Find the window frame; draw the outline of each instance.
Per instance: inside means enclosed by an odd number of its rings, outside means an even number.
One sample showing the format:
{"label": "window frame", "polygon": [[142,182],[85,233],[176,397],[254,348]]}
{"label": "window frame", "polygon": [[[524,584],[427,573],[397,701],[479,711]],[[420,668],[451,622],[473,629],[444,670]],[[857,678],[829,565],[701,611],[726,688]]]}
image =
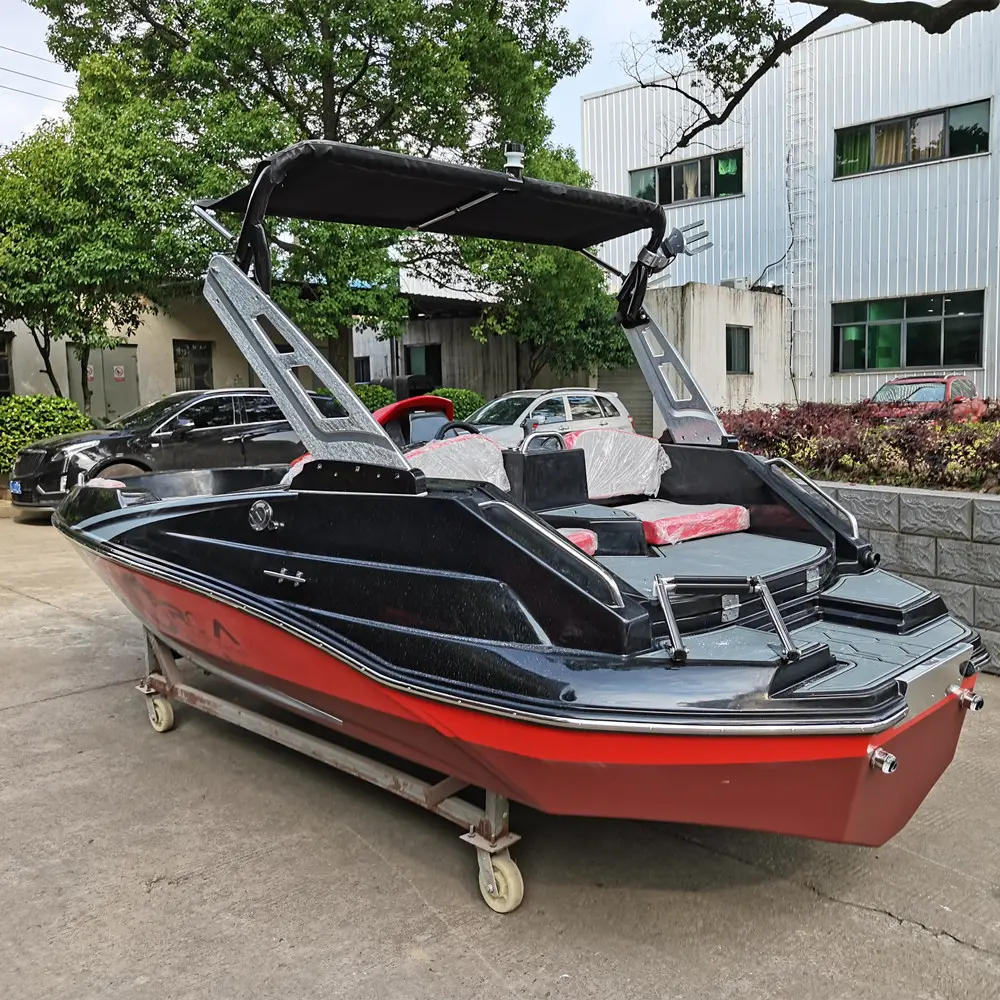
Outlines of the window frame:
{"label": "window frame", "polygon": [[[216,393],[206,390],[205,394],[191,401],[178,411],[161,423],[151,432],[151,436],[166,436],[173,433],[169,426],[180,418],[191,408],[207,401],[219,398],[229,398],[232,408],[234,422],[238,417],[237,396],[232,393],[220,392]],[[201,428],[192,428],[193,431],[218,430],[241,426],[238,422],[232,424]]]}
{"label": "window frame", "polygon": [[[564,398],[568,413],[570,422],[597,420],[606,419],[594,392],[579,392],[572,394],[566,393]],[[573,405],[571,401],[573,398],[581,400],[592,400],[598,411],[596,415],[584,416],[576,416],[573,411]],[[584,402],[577,405],[586,405]]]}
{"label": "window frame", "polygon": [[[666,208],[674,206],[685,205],[712,200],[726,201],[745,196],[743,173],[745,147],[741,146],[712,152],[706,155],[637,168],[629,170],[629,193],[633,188],[633,176],[650,170],[653,175],[653,202]],[[738,153],[739,158],[740,184],[740,192],[733,194],[716,194],[717,169],[716,160]],[[673,194],[676,183],[675,169],[693,165],[697,165],[699,194],[696,198],[675,199]],[[665,202],[661,195],[661,174],[664,170],[670,172],[669,197]],[[708,195],[700,193],[704,174],[703,163],[710,161],[709,174],[711,191]]]}
{"label": "window frame", "polygon": [[[985,295],[986,289],[963,289],[912,295],[897,295],[871,299],[831,302],[830,327],[832,336],[831,375],[850,375],[892,372],[903,373],[929,369],[959,371],[970,368],[983,369],[986,300]],[[983,296],[978,312],[962,312],[963,316],[978,317],[980,321],[979,340],[979,362],[944,364],[945,321],[961,314],[947,312],[945,303],[950,296],[972,293]],[[868,342],[870,328],[898,324],[900,341],[899,348],[900,365],[886,368],[870,367],[868,363]],[[909,324],[928,324],[938,323],[938,362],[907,365],[907,328]],[[864,350],[865,367],[843,368],[843,331],[851,327],[863,327],[865,331]],[[940,311],[936,316],[927,314],[907,316],[907,299],[941,297]],[[902,301],[901,316],[897,319],[870,320],[869,316],[871,303]],[[834,319],[834,309],[840,305],[864,306],[866,319],[837,323]]]}
{"label": "window frame", "polygon": [[569,422],[570,419],[567,398],[565,394],[560,394],[545,397],[532,403],[526,415],[522,420],[534,421],[540,408],[544,406],[548,403],[558,401],[562,403],[563,413],[561,420],[559,419],[540,421],[538,426],[544,426],[549,423]]}
{"label": "window frame", "polygon": [[[233,397],[238,403],[236,414],[239,426],[255,427],[278,422],[287,422],[287,418],[282,414],[279,406],[270,394],[263,392],[258,393],[248,393]],[[279,417],[262,420],[253,420],[247,419],[250,415],[247,408],[247,399],[267,399],[278,411]]]}
{"label": "window frame", "polygon": [[[752,327],[748,325],[736,324],[725,324],[726,375],[752,375],[751,348]],[[729,344],[731,332],[746,332],[746,370],[737,370],[730,367],[730,353]]]}
{"label": "window frame", "polygon": [[[837,181],[855,177],[908,167],[919,166],[975,156],[985,156],[990,154],[991,131],[987,136],[988,148],[979,152],[951,155],[950,148],[951,114],[955,111],[982,104],[988,105],[987,122],[992,127],[992,95],[979,99],[958,104],[925,109],[916,112],[847,125],[834,129],[833,157],[833,180]],[[867,169],[851,173],[838,173],[838,160],[837,153],[838,137],[843,133],[858,131],[868,128],[869,144],[869,165]],[[943,115],[941,155],[933,158],[912,159],[912,130],[914,121],[937,114]],[[906,122],[906,160],[889,164],[875,165],[875,132],[876,128],[901,122]]]}
{"label": "window frame", "polygon": [[[355,356],[353,360],[354,368],[354,383],[371,383],[371,358],[369,354],[368,356]],[[359,378],[359,363],[362,363],[362,370],[367,376],[363,378]]]}
{"label": "window frame", "polygon": [[[216,359],[215,348],[215,341],[211,339],[172,338],[171,345],[171,357],[174,368],[174,375],[175,391],[192,391],[209,392],[214,389],[214,364]],[[177,351],[179,346],[190,348],[194,346],[201,347],[207,347],[208,367],[209,380],[212,384],[200,387],[193,385],[186,387],[177,386],[177,370],[178,358]],[[192,366],[192,379],[194,378]]]}
{"label": "window frame", "polygon": [[2,381],[0,381],[0,398],[15,395],[13,363],[13,343],[14,335],[8,331],[0,330],[0,363],[4,363],[7,370],[6,375],[0,374],[0,380],[6,380],[7,385],[5,389]]}
{"label": "window frame", "polygon": [[623,415],[618,408],[617,404],[608,396],[599,392],[594,394],[602,410],[607,419],[622,419]]}

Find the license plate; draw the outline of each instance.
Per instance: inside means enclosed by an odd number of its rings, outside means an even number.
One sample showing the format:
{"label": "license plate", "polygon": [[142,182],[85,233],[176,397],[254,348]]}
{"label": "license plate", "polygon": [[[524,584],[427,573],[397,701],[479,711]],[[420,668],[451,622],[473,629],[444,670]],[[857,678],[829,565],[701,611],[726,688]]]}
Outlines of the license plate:
{"label": "license plate", "polygon": [[9,487],[11,495],[21,495],[22,491],[21,485],[19,481],[11,481]]}

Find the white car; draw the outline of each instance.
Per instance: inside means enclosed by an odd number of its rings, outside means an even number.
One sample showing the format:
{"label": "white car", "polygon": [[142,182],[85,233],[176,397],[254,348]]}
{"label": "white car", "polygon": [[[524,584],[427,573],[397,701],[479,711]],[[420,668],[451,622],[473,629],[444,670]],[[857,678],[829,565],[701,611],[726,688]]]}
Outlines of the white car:
{"label": "white car", "polygon": [[539,431],[553,431],[564,433],[600,427],[634,430],[634,422],[616,393],[585,388],[561,388],[549,390],[520,390],[507,393],[488,403],[469,416],[465,422],[475,425],[481,433],[506,447],[515,447],[526,435]]}

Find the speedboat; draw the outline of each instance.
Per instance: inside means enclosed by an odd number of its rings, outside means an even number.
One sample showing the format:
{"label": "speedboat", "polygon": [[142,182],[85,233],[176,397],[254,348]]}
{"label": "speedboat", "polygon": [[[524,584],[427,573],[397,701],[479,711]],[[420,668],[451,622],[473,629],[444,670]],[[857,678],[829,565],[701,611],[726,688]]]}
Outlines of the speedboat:
{"label": "speedboat", "polygon": [[[939,594],[886,572],[851,514],[787,461],[749,455],[725,430],[677,350],[642,306],[647,280],[678,257],[710,246],[700,224],[667,233],[664,209],[653,203],[524,177],[516,148],[503,171],[492,171],[330,142],[300,142],[260,163],[246,187],[195,209],[227,236],[217,213],[242,215],[235,255],[210,258],[204,295],[306,446],[310,457],[292,469],[250,468],[142,475],[127,481],[93,480],[73,488],[53,520],[140,621],[147,637],[147,672],[140,686],[155,730],[169,730],[177,702],[207,711],[385,788],[459,825],[477,854],[480,892],[490,908],[506,913],[521,903],[524,881],[511,856],[511,801],[551,814],[716,825],[862,845],[881,845],[905,825],[953,758],[966,713],[983,707],[974,682],[989,656],[977,632],[949,612]],[[618,317],[667,426],[663,440],[600,427],[570,435],[534,434],[507,450],[468,427],[441,424],[433,439],[413,446],[375,420],[346,383],[270,298],[269,215],[558,246],[590,255],[604,242],[638,231],[650,234],[620,286]],[[298,374],[305,368],[341,403],[343,415],[320,414]]]}

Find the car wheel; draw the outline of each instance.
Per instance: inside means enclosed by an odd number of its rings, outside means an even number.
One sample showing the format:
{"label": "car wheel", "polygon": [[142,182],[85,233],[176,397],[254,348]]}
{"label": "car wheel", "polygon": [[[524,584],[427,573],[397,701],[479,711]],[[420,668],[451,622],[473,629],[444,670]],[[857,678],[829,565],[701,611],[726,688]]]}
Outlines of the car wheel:
{"label": "car wheel", "polygon": [[97,474],[100,478],[113,480],[127,478],[144,474],[145,470],[136,465],[129,463],[117,463],[106,467],[100,470]]}

